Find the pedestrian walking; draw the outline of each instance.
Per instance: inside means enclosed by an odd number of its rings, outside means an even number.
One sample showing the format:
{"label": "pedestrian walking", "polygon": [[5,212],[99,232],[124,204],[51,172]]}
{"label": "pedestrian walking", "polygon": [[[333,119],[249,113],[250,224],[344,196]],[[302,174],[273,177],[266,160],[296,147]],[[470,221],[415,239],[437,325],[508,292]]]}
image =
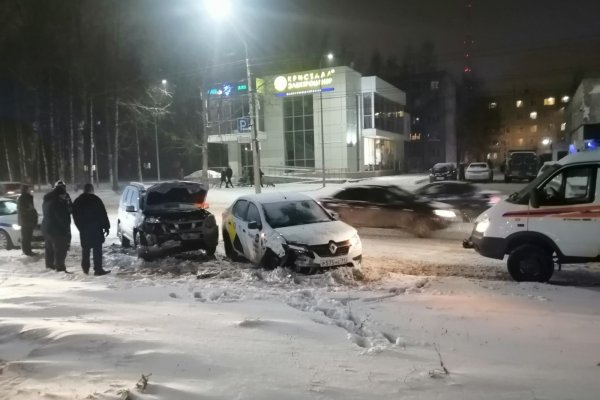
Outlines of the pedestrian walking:
{"label": "pedestrian walking", "polygon": [[71,238],[70,226],[71,222],[70,211],[70,198],[66,190],[66,186],[63,181],[58,181],[52,190],[44,196],[42,208],[43,212],[42,229],[45,241],[45,260],[46,268],[67,273],[65,262]]}
{"label": "pedestrian walking", "polygon": [[229,187],[230,184],[232,189],[234,187],[232,181],[233,172],[230,166],[228,165],[226,169],[226,177],[227,181],[226,182],[226,188]]}
{"label": "pedestrian walking", "polygon": [[[221,171],[220,179],[220,183],[219,188],[221,188],[223,183],[226,183],[226,170],[223,168]],[[227,185],[226,186],[227,188]]]}
{"label": "pedestrian walking", "polygon": [[18,223],[21,227],[21,248],[24,255],[29,256],[33,256],[36,254],[32,252],[31,244],[33,232],[38,222],[38,214],[35,209],[33,197],[30,192],[31,186],[24,184],[21,188],[21,194],[18,200]]}
{"label": "pedestrian walking", "polygon": [[88,275],[90,267],[90,253],[93,252],[94,268],[94,275],[99,276],[107,274],[111,272],[103,269],[102,260],[102,245],[109,233],[110,229],[110,224],[105,206],[100,198],[94,194],[94,188],[92,184],[86,184],[84,187],[84,193],[79,196],[73,204],[73,219],[80,233],[80,237],[82,249],[82,257],[81,266],[84,273]]}

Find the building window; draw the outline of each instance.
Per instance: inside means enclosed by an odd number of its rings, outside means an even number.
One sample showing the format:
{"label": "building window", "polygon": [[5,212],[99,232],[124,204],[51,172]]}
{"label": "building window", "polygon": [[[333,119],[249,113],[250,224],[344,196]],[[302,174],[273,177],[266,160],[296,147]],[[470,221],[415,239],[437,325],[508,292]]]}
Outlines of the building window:
{"label": "building window", "polygon": [[524,105],[522,100],[517,100],[516,103],[516,107],[518,108],[522,108],[523,106]]}
{"label": "building window", "polygon": [[404,126],[404,119],[403,121],[404,113],[403,106],[384,97],[376,93],[374,95],[374,128],[382,130],[402,134]]}
{"label": "building window", "polygon": [[538,115],[538,113],[534,111],[530,113],[530,118],[533,120],[537,119]]}
{"label": "building window", "polygon": [[565,95],[565,97],[564,95],[561,99],[561,102],[566,104],[567,103],[570,101],[570,97]]}
{"label": "building window", "polygon": [[530,128],[530,132],[532,133],[536,133],[538,130],[538,126],[534,124],[534,126],[533,124]]}
{"label": "building window", "polygon": [[432,81],[431,80],[430,85],[431,90],[438,90],[439,88],[439,81]]}
{"label": "building window", "polygon": [[287,97],[283,98],[284,118],[284,132],[285,154],[286,166],[305,167],[315,167],[314,121],[313,108],[313,95],[311,95]]}
{"label": "building window", "polygon": [[551,106],[555,105],[555,98],[553,97],[549,97],[544,99],[544,106]]}
{"label": "building window", "polygon": [[566,129],[566,122],[564,122],[562,123],[561,124],[560,130],[562,131],[565,131]]}
{"label": "building window", "polygon": [[373,121],[373,93],[367,93],[363,95],[363,129],[372,129],[374,124]]}
{"label": "building window", "polygon": [[490,102],[488,106],[489,109],[493,109],[497,108],[497,103],[495,102]]}
{"label": "building window", "polygon": [[518,141],[519,145],[523,145],[524,140],[522,139],[524,138],[519,138]]}

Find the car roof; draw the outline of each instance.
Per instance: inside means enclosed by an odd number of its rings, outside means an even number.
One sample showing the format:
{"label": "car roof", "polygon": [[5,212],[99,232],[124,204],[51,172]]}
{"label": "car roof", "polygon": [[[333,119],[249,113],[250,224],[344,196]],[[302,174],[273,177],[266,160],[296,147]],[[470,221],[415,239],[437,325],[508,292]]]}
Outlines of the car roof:
{"label": "car roof", "polygon": [[8,201],[15,202],[15,199],[3,197],[0,197],[0,201]]}
{"label": "car roof", "polygon": [[587,151],[575,153],[566,156],[558,161],[557,163],[563,165],[582,162],[589,162],[600,161],[600,153],[599,149],[594,151]]}
{"label": "car roof", "polygon": [[237,199],[251,201],[263,204],[275,203],[279,202],[290,201],[295,201],[314,200],[313,198],[307,195],[302,193],[292,192],[271,192],[267,193],[264,193],[249,195],[242,196]]}

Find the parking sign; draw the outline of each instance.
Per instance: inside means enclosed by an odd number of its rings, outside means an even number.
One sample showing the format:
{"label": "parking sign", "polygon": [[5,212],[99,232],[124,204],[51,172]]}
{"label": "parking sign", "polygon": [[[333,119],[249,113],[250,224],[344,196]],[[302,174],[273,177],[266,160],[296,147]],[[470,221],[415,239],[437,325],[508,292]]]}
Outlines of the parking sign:
{"label": "parking sign", "polygon": [[251,127],[250,118],[248,117],[237,118],[237,129],[239,133],[248,132],[249,132]]}

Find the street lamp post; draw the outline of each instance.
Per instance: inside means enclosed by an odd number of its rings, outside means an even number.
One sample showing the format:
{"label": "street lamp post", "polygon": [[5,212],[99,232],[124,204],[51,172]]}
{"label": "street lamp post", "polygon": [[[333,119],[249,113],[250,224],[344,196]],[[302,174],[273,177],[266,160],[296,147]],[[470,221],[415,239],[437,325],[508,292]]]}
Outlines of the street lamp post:
{"label": "street lamp post", "polygon": [[[321,145],[322,167],[322,184],[324,188],[326,185],[326,180],[325,157],[324,132],[324,122],[323,109],[322,80],[322,76],[319,76],[319,85],[320,113],[321,135]],[[329,53],[325,56],[321,56],[319,63],[319,74],[322,75],[322,60],[326,57],[328,61],[332,61],[334,57],[332,53]]]}
{"label": "street lamp post", "polygon": [[[261,193],[261,181],[260,158],[259,144],[256,117],[255,112],[256,106],[256,102],[251,73],[251,69],[249,59],[249,54],[247,41],[240,35],[238,36],[243,43],[245,52],[245,60],[246,72],[249,100],[249,115],[251,127],[253,164],[253,169],[254,187],[256,193]],[[228,18],[231,11],[231,4],[229,0],[205,0],[204,3],[205,8],[214,19],[223,19]]]}
{"label": "street lamp post", "polygon": [[[157,180],[159,181],[161,180],[160,167],[159,147],[158,134],[158,127],[157,129],[158,121],[158,111],[157,107],[155,107],[154,114],[154,119],[155,141],[156,162],[157,170]],[[167,84],[168,83],[166,79],[162,79],[161,82],[163,89],[165,89]]]}

